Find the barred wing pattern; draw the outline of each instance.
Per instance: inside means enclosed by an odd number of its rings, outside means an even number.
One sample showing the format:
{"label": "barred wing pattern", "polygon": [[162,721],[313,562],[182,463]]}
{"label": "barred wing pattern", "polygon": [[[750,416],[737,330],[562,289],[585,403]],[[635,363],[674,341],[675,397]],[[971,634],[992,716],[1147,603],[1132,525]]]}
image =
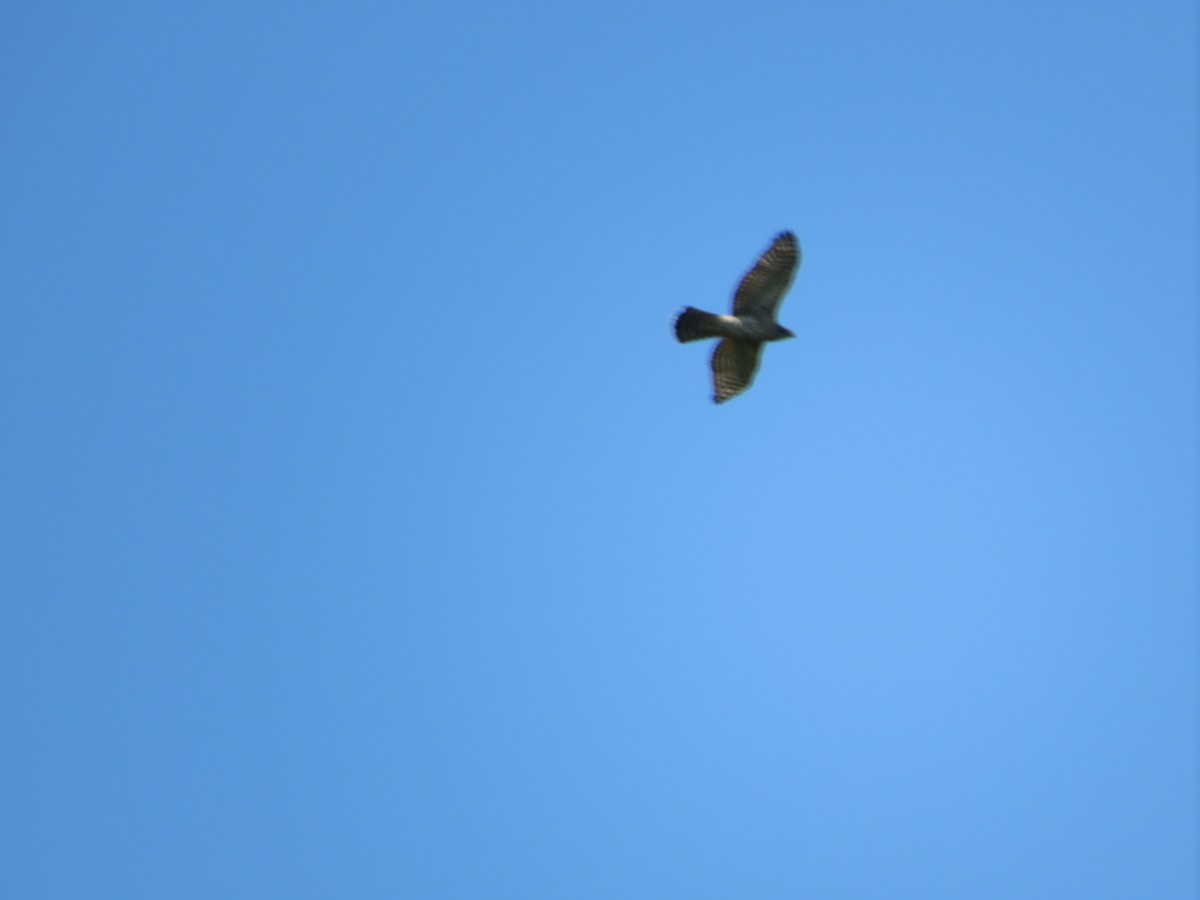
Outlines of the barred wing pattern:
{"label": "barred wing pattern", "polygon": [[714,402],[720,404],[748,389],[752,383],[759,363],[761,344],[756,342],[749,342],[723,338],[718,344],[714,352],[711,363],[714,385]]}
{"label": "barred wing pattern", "polygon": [[771,246],[742,279],[734,297],[733,314],[738,315],[751,315],[774,319],[781,300],[789,287],[800,262],[800,251],[794,234],[788,230],[778,235]]}

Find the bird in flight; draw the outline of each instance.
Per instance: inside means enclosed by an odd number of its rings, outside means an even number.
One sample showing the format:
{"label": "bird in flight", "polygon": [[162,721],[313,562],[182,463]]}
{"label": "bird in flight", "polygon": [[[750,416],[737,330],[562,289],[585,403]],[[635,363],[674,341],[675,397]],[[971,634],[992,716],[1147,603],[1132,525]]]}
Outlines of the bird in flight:
{"label": "bird in flight", "polygon": [[800,250],[793,232],[785,231],[775,237],[774,241],[742,279],[734,295],[732,316],[713,314],[688,306],[675,319],[675,335],[681,343],[712,337],[720,337],[711,361],[714,386],[714,403],[721,404],[751,387],[758,366],[763,343],[795,337],[792,332],[778,324],[774,317],[800,263]]}

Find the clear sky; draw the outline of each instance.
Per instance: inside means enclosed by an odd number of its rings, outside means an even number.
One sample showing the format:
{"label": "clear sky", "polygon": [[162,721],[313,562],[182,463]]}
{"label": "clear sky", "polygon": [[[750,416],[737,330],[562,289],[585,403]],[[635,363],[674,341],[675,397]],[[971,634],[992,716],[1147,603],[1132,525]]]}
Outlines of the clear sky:
{"label": "clear sky", "polygon": [[[1198,409],[1197,18],[1193,2],[499,3],[7,3],[0,16],[0,387],[3,391],[0,647],[0,893],[10,898],[940,898],[1193,900],[1200,891]],[[754,388],[720,408],[711,404],[707,344],[677,345],[669,326],[684,304],[725,312],[738,277],[782,228],[798,234],[805,259],[780,316],[797,338],[769,348]]]}

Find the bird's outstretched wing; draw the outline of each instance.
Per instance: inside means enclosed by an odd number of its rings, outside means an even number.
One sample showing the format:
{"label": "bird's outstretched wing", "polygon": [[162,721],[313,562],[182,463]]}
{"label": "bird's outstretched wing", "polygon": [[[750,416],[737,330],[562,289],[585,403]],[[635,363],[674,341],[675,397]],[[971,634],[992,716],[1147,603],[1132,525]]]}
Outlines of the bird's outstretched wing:
{"label": "bird's outstretched wing", "polygon": [[714,402],[720,404],[746,390],[752,383],[759,364],[761,343],[735,340],[726,338],[719,342],[714,352],[711,363],[714,387]]}
{"label": "bird's outstretched wing", "polygon": [[779,305],[789,287],[800,262],[800,250],[793,232],[785,231],[778,235],[771,246],[742,279],[734,297],[733,311],[734,315],[750,315],[774,318]]}

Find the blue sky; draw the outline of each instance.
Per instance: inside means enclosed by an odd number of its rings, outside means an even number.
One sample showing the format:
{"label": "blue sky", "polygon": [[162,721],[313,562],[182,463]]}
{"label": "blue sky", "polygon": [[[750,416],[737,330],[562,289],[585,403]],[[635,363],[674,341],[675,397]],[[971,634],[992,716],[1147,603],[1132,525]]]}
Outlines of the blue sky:
{"label": "blue sky", "polygon": [[[4,714],[0,889],[19,898],[792,898],[1193,898],[1200,889],[1198,408],[1197,21],[1193,3],[1017,3],[285,4],[9,3],[0,18],[0,272],[4,430],[0,668]],[[676,345],[669,323],[684,304],[723,312],[739,276],[782,228],[798,233],[805,259],[780,318],[798,337],[768,349],[754,389],[720,408],[710,403],[707,345]]]}

